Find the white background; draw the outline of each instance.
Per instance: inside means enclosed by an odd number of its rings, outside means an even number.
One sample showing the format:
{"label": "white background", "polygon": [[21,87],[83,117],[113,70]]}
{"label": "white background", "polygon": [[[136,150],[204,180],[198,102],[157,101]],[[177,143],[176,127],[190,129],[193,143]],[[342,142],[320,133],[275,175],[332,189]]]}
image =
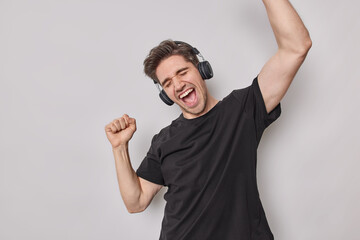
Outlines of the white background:
{"label": "white background", "polygon": [[[130,143],[130,155],[135,170],[149,149],[151,137],[181,113],[177,106],[169,107],[161,102],[154,84],[142,72],[142,63],[150,49],[165,39],[184,40],[198,48],[214,69],[215,77],[207,82],[210,90],[216,98],[221,99],[234,89],[248,86],[277,48],[262,1],[209,0],[191,1],[162,0],[158,1],[93,1],[0,0],[0,229],[0,239],[60,239],[124,239],[128,240],[158,239],[163,215],[165,188],[159,193],[145,212],[138,214],[128,214],[119,194],[112,151],[104,132],[105,125],[125,113],[137,119],[138,129]],[[270,226],[277,240],[359,239],[358,218],[360,214],[359,162],[360,158],[359,134],[360,70],[359,64],[360,22],[358,11],[360,4],[355,1],[292,0],[312,36],[313,46],[307,58],[282,102],[282,116],[265,131],[258,152],[258,182],[260,194]]]}

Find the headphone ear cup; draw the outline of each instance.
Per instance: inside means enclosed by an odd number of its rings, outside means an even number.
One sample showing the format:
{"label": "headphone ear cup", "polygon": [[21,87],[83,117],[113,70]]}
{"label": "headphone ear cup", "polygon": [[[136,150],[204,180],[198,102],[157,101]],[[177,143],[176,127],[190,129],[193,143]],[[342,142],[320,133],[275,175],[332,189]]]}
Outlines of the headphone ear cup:
{"label": "headphone ear cup", "polygon": [[164,103],[170,106],[174,104],[174,103],[167,95],[163,89],[159,94],[159,96]]}
{"label": "headphone ear cup", "polygon": [[209,79],[213,77],[213,71],[211,66],[209,62],[207,61],[203,61],[198,64],[198,69],[200,73],[201,76],[204,80]]}

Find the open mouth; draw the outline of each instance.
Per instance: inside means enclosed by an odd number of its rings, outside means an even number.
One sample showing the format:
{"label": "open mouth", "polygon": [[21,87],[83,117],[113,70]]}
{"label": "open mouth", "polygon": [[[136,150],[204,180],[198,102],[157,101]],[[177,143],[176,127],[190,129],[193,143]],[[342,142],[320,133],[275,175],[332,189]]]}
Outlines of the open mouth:
{"label": "open mouth", "polygon": [[197,96],[196,92],[194,88],[191,88],[182,93],[179,97],[185,104],[185,105],[189,107],[193,107],[197,102]]}

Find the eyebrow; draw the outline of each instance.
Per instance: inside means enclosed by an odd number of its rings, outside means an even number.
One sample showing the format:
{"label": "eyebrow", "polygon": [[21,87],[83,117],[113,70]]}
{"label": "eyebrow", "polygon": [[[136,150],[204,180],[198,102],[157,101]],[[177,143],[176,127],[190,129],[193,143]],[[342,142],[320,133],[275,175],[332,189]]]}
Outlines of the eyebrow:
{"label": "eyebrow", "polygon": [[180,69],[176,71],[175,75],[173,77],[169,77],[165,78],[165,79],[161,84],[163,87],[164,85],[164,84],[170,80],[175,76],[184,71],[189,69],[189,67],[183,67],[185,68],[180,68]]}

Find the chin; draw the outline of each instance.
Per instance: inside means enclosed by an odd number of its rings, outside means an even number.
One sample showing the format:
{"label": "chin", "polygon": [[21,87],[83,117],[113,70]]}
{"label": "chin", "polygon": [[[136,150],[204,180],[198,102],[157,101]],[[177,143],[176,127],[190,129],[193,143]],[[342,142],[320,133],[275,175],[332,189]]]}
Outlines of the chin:
{"label": "chin", "polygon": [[187,113],[192,115],[197,116],[202,115],[205,111],[206,107],[205,103],[203,106],[199,106],[199,105],[194,108],[182,107],[182,110]]}

